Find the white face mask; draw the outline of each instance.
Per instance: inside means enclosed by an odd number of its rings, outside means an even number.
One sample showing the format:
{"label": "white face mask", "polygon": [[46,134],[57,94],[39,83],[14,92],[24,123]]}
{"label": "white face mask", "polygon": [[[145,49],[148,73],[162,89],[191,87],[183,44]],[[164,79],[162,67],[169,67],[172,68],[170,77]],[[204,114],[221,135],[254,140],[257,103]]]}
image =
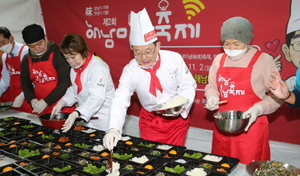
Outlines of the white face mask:
{"label": "white face mask", "polygon": [[0,50],[3,51],[3,52],[8,54],[9,53],[12,51],[12,45],[13,44],[9,43],[7,45],[3,45],[1,48],[0,46]]}
{"label": "white face mask", "polygon": [[239,50],[234,50],[226,49],[224,48],[225,53],[233,60],[238,60],[243,57],[247,50],[247,46],[245,49]]}

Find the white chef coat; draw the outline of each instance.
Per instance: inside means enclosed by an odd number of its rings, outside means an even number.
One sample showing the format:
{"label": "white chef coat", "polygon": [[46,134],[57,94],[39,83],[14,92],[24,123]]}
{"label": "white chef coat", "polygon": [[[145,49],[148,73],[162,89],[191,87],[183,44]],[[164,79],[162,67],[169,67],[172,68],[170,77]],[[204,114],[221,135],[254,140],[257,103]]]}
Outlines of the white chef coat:
{"label": "white chef coat", "polygon": [[[99,130],[106,131],[108,127],[109,117],[109,107],[115,91],[114,85],[110,74],[110,70],[107,64],[102,60],[95,56],[94,55],[85,70],[81,74],[82,90],[77,94],[78,87],[75,82],[75,80],[77,73],[71,68],[70,75],[72,85],[68,89],[64,96],[62,98],[67,104],[67,106],[73,106],[77,101],[78,105],[76,108],[81,114],[80,118],[84,119],[86,121],[85,126]],[[98,119],[94,119],[90,120],[91,117],[98,117]]]}
{"label": "white chef coat", "polygon": [[[0,81],[0,98],[2,95],[7,89],[10,85],[10,75],[5,63],[6,63],[7,53],[3,53],[2,56],[2,71],[1,73],[2,77]],[[20,48],[25,44],[22,44],[17,42],[16,41],[13,49],[11,53],[14,57],[18,56]],[[21,53],[20,57],[20,61],[22,61],[23,57],[28,53],[28,46],[24,46],[24,47]],[[8,58],[12,57],[10,55],[10,54],[8,54]]]}
{"label": "white chef coat", "polygon": [[115,92],[114,97],[112,101],[110,113],[110,118],[109,129],[114,128],[118,129],[120,133],[122,133],[122,129],[125,119],[127,109],[130,105],[130,99],[134,92],[136,92],[139,100],[143,108],[150,112],[155,105],[163,103],[169,100],[175,96],[182,96],[188,99],[189,101],[185,109],[181,114],[183,118],[187,117],[194,100],[196,92],[196,83],[192,75],[186,65],[180,54],[172,51],[160,50],[159,54],[160,54],[161,63],[160,67],[157,71],[156,74],[159,79],[163,89],[162,93],[158,90],[156,91],[157,97],[149,92],[150,82],[151,77],[150,73],[140,68],[136,60],[132,59],[129,64],[124,67],[122,74],[119,81],[119,85]]}

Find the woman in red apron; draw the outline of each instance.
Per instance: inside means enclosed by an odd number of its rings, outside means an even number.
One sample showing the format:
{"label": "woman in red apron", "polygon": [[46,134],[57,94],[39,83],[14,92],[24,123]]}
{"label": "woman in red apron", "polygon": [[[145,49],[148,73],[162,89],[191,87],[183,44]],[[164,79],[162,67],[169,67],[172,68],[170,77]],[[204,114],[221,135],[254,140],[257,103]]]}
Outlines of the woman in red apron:
{"label": "woman in red apron", "polygon": [[[252,25],[247,19],[240,17],[234,17],[225,21],[221,29],[221,36],[225,53],[217,56],[214,60],[209,73],[209,83],[205,88],[205,95],[207,99],[206,108],[210,110],[216,110],[220,111],[233,110],[244,111],[243,116],[251,115],[249,122],[244,131],[239,133],[227,133],[219,130],[215,124],[213,129],[212,154],[232,157],[240,159],[240,163],[247,164],[255,160],[270,160],[270,152],[268,126],[268,119],[264,114],[270,114],[281,106],[270,96],[266,92],[266,86],[269,81],[271,70],[277,68],[271,56],[254,48],[249,45],[254,35],[252,33]],[[223,100],[228,100],[228,103],[220,106],[215,103]]]}

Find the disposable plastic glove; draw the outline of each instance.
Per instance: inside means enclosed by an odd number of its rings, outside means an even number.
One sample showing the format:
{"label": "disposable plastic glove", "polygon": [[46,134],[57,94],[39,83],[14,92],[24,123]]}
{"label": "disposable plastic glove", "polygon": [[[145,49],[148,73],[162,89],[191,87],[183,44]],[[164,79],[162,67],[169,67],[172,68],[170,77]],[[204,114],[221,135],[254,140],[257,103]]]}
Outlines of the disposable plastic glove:
{"label": "disposable plastic glove", "polygon": [[209,110],[211,111],[219,109],[219,104],[218,106],[219,99],[220,98],[215,96],[211,96],[207,98],[206,106],[205,107]]}
{"label": "disposable plastic glove", "polygon": [[119,134],[118,130],[113,128],[114,129],[110,129],[104,137],[103,139],[103,143],[104,147],[105,147],[109,150],[111,150],[116,146],[119,139]]}
{"label": "disposable plastic glove", "polygon": [[17,108],[21,107],[24,101],[25,97],[21,94],[19,95],[15,98],[13,103],[12,106],[12,107]]}
{"label": "disposable plastic glove", "polygon": [[42,112],[43,112],[48,105],[47,104],[42,98],[41,100],[40,100],[36,103],[35,107],[32,112],[40,114]]}
{"label": "disposable plastic glove", "polygon": [[179,115],[180,115],[185,108],[185,106],[181,106],[183,107],[178,111],[170,113],[164,114],[162,115],[167,116],[175,117]]}
{"label": "disposable plastic glove", "polygon": [[35,98],[31,100],[31,107],[34,109],[37,105],[38,99]]}
{"label": "disposable plastic glove", "polygon": [[61,109],[66,105],[66,103],[64,100],[60,100],[53,108],[51,114],[50,118],[51,117],[53,116],[51,115],[57,115],[60,111],[61,113]]}
{"label": "disposable plastic glove", "polygon": [[250,115],[250,118],[248,124],[244,130],[247,131],[248,131],[251,125],[256,121],[257,117],[261,115],[262,113],[262,107],[259,105],[255,105],[249,109],[245,112],[243,113],[243,117],[248,117],[246,116]]}
{"label": "disposable plastic glove", "polygon": [[63,126],[61,129],[63,133],[65,133],[71,128],[75,121],[78,117],[78,113],[76,112],[72,112],[68,117]]}

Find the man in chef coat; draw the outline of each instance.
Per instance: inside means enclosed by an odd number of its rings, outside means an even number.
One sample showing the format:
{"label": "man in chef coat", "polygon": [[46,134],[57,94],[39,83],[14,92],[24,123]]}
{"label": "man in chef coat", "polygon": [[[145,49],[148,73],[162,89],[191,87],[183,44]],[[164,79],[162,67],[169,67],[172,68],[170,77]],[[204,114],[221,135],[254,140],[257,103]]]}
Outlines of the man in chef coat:
{"label": "man in chef coat", "polygon": [[18,108],[17,110],[27,112],[31,112],[30,106],[27,102],[23,103],[24,99],[24,96],[22,92],[20,80],[20,72],[21,62],[24,55],[28,53],[28,48],[26,45],[16,42],[9,29],[5,27],[0,27],[0,50],[3,51],[2,58],[2,69],[1,73],[2,77],[0,80],[0,97],[7,91],[9,91],[9,97],[6,101],[12,101],[14,102],[12,106]]}
{"label": "man in chef coat", "polygon": [[[20,74],[22,88],[26,100],[31,104],[33,113],[42,114],[51,113],[53,108],[56,103],[65,93],[67,89],[70,85],[70,67],[66,61],[63,55],[60,51],[57,45],[52,41],[48,41],[43,29],[40,25],[32,24],[25,27],[22,31],[22,36],[26,44],[29,48],[28,54],[24,56],[21,66],[21,76]],[[65,107],[61,112],[72,112],[74,108]]]}
{"label": "man in chef coat", "polygon": [[[119,85],[114,95],[111,105],[109,129],[103,140],[104,146],[109,149],[113,149],[116,145],[121,136],[127,109],[130,105],[131,97],[135,91],[142,106],[139,116],[140,117],[139,124],[141,138],[148,140],[176,145],[184,145],[190,119],[189,112],[194,100],[196,88],[196,83],[180,54],[175,52],[164,50],[160,50],[161,43],[159,42],[146,9],[144,9],[138,13],[130,12],[130,44],[133,51],[134,58],[125,66],[119,81]],[[187,98],[188,102],[184,109],[175,114],[159,115],[151,111],[154,106],[166,102],[176,96],[181,96]]]}

